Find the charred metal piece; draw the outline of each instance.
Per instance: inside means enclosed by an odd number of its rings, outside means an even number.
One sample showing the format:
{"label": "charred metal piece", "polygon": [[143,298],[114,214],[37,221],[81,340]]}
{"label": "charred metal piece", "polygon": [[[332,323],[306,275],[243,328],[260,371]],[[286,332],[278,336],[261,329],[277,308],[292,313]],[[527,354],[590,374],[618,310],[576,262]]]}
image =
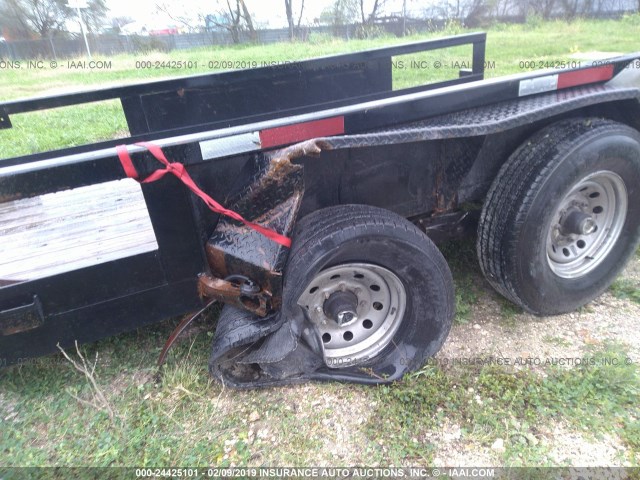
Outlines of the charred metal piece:
{"label": "charred metal piece", "polygon": [[199,277],[198,289],[201,297],[208,298],[212,298],[221,302],[234,305],[249,311],[263,317],[272,310],[272,301],[271,294],[266,291],[262,291],[246,293],[246,288],[244,285],[225,280],[206,274],[201,274]]}
{"label": "charred metal piece", "polygon": [[241,294],[251,297],[256,296],[260,291],[260,287],[253,281],[249,278],[245,276],[241,275],[231,275],[223,280],[230,282],[239,286]]}

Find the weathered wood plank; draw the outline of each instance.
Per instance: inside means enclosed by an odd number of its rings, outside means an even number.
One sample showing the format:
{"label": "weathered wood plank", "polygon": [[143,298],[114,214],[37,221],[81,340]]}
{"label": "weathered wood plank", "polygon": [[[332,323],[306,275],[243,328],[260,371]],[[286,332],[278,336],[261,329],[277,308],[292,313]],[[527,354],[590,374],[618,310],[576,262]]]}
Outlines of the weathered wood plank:
{"label": "weathered wood plank", "polygon": [[138,184],[130,180],[121,180],[0,204],[0,283],[33,280],[125,257],[156,250],[158,247],[142,193]]}

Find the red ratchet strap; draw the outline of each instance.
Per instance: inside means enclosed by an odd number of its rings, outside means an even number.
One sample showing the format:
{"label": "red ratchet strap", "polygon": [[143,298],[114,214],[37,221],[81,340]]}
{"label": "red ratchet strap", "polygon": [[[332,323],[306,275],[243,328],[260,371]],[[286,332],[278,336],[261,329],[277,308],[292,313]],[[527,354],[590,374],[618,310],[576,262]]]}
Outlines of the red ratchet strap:
{"label": "red ratchet strap", "polygon": [[244,219],[241,215],[234,211],[225,208],[214,200],[197,186],[186,170],[183,164],[176,162],[169,162],[160,147],[152,143],[146,142],[140,142],[135,144],[144,147],[160,162],[167,168],[156,170],[143,180],[139,180],[138,172],[136,171],[128,151],[126,145],[118,145],[116,149],[119,159],[127,176],[134,179],[140,183],[150,183],[161,179],[165,174],[170,173],[179,179],[194,193],[203,200],[210,210],[239,221],[277,243],[286,247],[290,248],[291,244],[291,239],[270,229]]}

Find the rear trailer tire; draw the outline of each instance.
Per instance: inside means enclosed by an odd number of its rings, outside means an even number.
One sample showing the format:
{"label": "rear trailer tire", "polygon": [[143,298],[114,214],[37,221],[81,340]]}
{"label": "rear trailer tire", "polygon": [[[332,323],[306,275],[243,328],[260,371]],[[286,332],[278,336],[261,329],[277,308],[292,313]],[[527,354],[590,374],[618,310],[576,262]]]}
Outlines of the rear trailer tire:
{"label": "rear trailer tire", "polygon": [[408,371],[416,369],[440,349],[450,329],[455,308],[452,276],[444,258],[428,237],[407,220],[389,211],[364,205],[344,205],[319,210],[303,218],[296,227],[293,245],[285,275],[283,311],[287,316],[303,309],[308,343],[322,350],[328,379],[345,375],[342,379],[349,379],[348,372],[365,372],[381,381],[395,380]]}
{"label": "rear trailer tire", "polygon": [[568,119],[549,126],[537,133],[515,151],[503,166],[494,181],[485,201],[478,228],[477,250],[482,271],[489,282],[500,294],[532,313],[540,315],[559,314],[574,310],[594,299],[610,285],[637,248],[640,236],[640,133],[626,125],[603,119]]}

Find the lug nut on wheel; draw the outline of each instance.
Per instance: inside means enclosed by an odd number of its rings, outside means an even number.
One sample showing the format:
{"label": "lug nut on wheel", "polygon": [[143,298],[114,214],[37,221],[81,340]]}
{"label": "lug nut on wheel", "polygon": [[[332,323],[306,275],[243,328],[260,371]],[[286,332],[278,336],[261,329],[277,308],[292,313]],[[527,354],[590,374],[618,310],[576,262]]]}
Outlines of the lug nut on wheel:
{"label": "lug nut on wheel", "polygon": [[344,312],[339,312],[337,315],[337,322],[340,326],[341,325],[347,324],[355,320],[357,320],[357,315],[350,311],[342,311]]}
{"label": "lug nut on wheel", "polygon": [[597,225],[593,218],[590,217],[582,221],[580,228],[583,235],[587,235],[592,233],[596,231]]}

